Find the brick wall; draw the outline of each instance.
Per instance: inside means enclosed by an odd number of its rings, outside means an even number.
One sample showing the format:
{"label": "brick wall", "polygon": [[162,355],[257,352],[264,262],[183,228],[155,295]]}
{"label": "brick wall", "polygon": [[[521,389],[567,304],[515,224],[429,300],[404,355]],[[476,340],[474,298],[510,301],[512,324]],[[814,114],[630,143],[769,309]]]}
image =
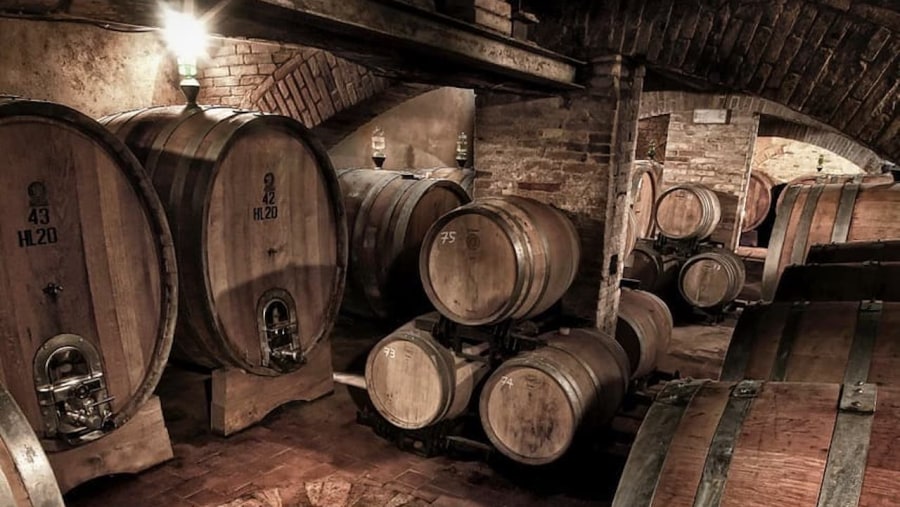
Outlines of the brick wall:
{"label": "brick wall", "polygon": [[593,61],[593,74],[587,90],[566,97],[536,98],[497,93],[479,93],[476,102],[476,125],[475,164],[479,171],[475,183],[475,197],[490,195],[522,195],[552,204],[568,212],[579,231],[583,253],[576,281],[562,301],[567,313],[595,322],[599,328],[611,333],[614,329],[624,244],[622,238],[637,131],[637,117],[644,70],[631,68],[616,58]]}
{"label": "brick wall", "polygon": [[818,146],[800,141],[778,137],[758,137],[752,164],[753,170],[758,170],[765,173],[771,177],[778,183],[784,183],[798,177],[817,173],[816,169],[820,155],[824,156],[822,174],[856,174],[864,172],[857,164],[839,155]]}
{"label": "brick wall", "polygon": [[694,123],[694,111],[678,111],[672,113],[669,122],[665,169],[663,175],[663,187],[667,188],[680,183],[698,182],[716,191],[735,197],[723,203],[723,218],[713,238],[732,248],[736,246],[739,232],[740,209],[742,210],[759,120],[759,116],[733,110],[728,124],[704,124]]}
{"label": "brick wall", "polygon": [[639,119],[638,126],[638,135],[636,149],[636,156],[640,159],[649,159],[648,153],[652,145],[655,152],[653,159],[661,163],[665,163],[665,155],[668,136],[669,118],[669,114]]}

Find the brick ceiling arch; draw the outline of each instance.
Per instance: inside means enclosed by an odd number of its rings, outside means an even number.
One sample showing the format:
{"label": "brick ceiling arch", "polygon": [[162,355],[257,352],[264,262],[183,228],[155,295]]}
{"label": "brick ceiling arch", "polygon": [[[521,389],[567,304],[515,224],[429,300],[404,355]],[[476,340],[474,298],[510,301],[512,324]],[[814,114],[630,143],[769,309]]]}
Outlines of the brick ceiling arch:
{"label": "brick ceiling arch", "polygon": [[312,129],[328,149],[380,113],[433,88],[425,86],[403,84],[377,75],[368,68],[335,56],[327,51],[311,48],[291,48],[278,45],[232,41],[227,41],[214,50],[201,74],[201,102],[227,105],[285,115],[296,119]]}
{"label": "brick ceiling arch", "polygon": [[758,135],[782,137],[808,143],[824,148],[853,162],[867,172],[880,172],[883,159],[871,150],[824,124],[772,101],[743,94],[715,94],[680,91],[651,91],[643,93],[638,118],[645,119],[670,114],[677,111],[689,111],[695,109],[729,109],[749,114],[761,114],[761,120]]}
{"label": "brick ceiling arch", "polygon": [[[900,160],[900,20],[900,2],[893,0],[614,0],[589,2],[569,0],[560,7],[547,7],[549,15],[557,14],[566,30],[559,30],[560,24],[544,24],[540,42],[562,50],[575,48],[584,57],[609,53],[619,53],[645,63],[648,68],[704,86],[761,97],[826,124],[892,161]],[[527,2],[540,12],[539,1]]]}

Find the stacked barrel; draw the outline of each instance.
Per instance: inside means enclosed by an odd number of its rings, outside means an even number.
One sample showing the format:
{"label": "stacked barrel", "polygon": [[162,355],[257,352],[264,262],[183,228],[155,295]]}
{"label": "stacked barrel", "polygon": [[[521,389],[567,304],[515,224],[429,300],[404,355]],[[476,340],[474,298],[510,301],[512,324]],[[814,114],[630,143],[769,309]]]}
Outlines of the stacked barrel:
{"label": "stacked barrel", "polygon": [[[658,350],[667,344],[671,330],[671,318],[661,301],[642,299],[635,290],[634,298],[622,297],[625,320],[621,340],[592,329],[561,329],[540,334],[533,341],[536,345],[499,358],[492,341],[469,341],[452,348],[436,335],[441,329],[437,313],[407,324],[380,341],[369,354],[365,381],[374,407],[390,423],[402,429],[422,429],[449,421],[476,405],[481,424],[489,440],[501,453],[518,462],[535,465],[549,463],[562,457],[583,434],[603,427],[616,412],[636,371],[644,374],[654,369]],[[542,315],[560,299],[574,280],[580,256],[579,236],[570,220],[559,210],[530,199],[512,196],[482,199],[447,212],[426,232],[418,263],[425,292],[444,320],[486,334]]]}
{"label": "stacked barrel", "polygon": [[660,237],[653,241],[647,240],[638,241],[624,273],[625,278],[637,280],[642,288],[660,296],[676,306],[683,302],[702,311],[717,313],[725,308],[738,297],[744,285],[745,273],[743,261],[727,249],[706,241],[715,230],[721,217],[721,206],[715,192],[700,184],[684,184],[671,187],[658,198],[656,209],[656,222]]}
{"label": "stacked barrel", "polygon": [[[623,507],[684,504],[745,505],[750,497],[757,505],[897,505],[900,495],[894,485],[900,477],[900,465],[890,448],[900,437],[896,421],[900,413],[900,380],[896,350],[899,337],[895,323],[900,316],[900,247],[897,241],[812,246],[805,264],[786,266],[770,303],[750,306],[740,316],[718,380],[681,380],[667,385],[649,411],[632,447],[613,505]],[[890,191],[880,187],[882,198]]]}

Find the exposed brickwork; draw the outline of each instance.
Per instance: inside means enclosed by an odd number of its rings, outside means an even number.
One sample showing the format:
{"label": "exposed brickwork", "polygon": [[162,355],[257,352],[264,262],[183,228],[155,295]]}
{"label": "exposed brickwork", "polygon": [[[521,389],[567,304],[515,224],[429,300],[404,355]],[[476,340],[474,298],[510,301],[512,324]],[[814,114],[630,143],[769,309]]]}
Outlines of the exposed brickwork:
{"label": "exposed brickwork", "polygon": [[636,148],[636,157],[644,159],[650,158],[649,153],[652,147],[654,154],[653,159],[661,163],[665,163],[665,155],[668,137],[669,115],[665,115],[655,116],[641,119],[638,124],[638,138]]}
{"label": "exposed brickwork", "polygon": [[512,194],[532,197],[568,211],[579,230],[583,254],[577,280],[563,301],[568,312],[597,323],[598,328],[610,331],[614,330],[623,248],[622,235],[631,167],[637,133],[637,114],[643,71],[630,69],[617,59],[598,60],[593,63],[593,76],[587,90],[567,97],[536,98],[494,93],[479,94],[477,99],[475,161],[479,171],[475,184],[475,196]]}
{"label": "exposed brickwork", "polygon": [[863,172],[857,164],[837,154],[819,146],[800,141],[779,137],[758,137],[752,164],[753,171],[760,171],[771,177],[775,182],[784,183],[800,176],[806,176],[816,173],[820,155],[823,157],[821,174],[854,174]]}
{"label": "exposed brickwork", "polygon": [[609,51],[639,58],[650,68],[677,74],[693,81],[766,98],[833,127],[889,159],[900,160],[900,86],[900,4],[877,0],[749,2],[745,0],[725,0],[714,2],[686,2],[682,0],[613,0],[604,2],[583,2],[566,11],[561,22],[554,25],[544,16],[541,29],[550,42],[558,42],[558,49],[587,48],[594,52]]}
{"label": "exposed brickwork", "polygon": [[210,58],[202,65],[200,73],[201,92],[198,100],[202,103],[225,105],[281,114],[295,118],[311,128],[321,127],[321,136],[330,147],[376,115],[403,101],[428,91],[430,87],[402,85],[376,75],[367,68],[337,57],[326,51],[310,48],[299,48],[240,41],[227,41],[210,51]]}
{"label": "exposed brickwork", "polygon": [[674,111],[670,116],[663,183],[664,188],[681,183],[699,182],[712,189],[736,197],[723,202],[723,218],[713,238],[732,248],[736,247],[739,231],[739,210],[743,209],[743,201],[756,139],[759,116],[733,110],[728,124],[698,124],[693,122],[693,111]]}

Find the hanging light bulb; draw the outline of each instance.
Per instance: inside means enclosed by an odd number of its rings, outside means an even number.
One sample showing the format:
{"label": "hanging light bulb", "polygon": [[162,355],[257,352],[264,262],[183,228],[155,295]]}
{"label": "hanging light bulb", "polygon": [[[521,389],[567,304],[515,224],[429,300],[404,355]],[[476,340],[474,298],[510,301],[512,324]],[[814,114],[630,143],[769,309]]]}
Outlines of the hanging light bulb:
{"label": "hanging light bulb", "polygon": [[383,129],[380,127],[376,127],[373,132],[371,140],[372,146],[372,159],[378,169],[382,169],[386,157],[385,153],[386,147],[386,141]]}
{"label": "hanging light bulb", "polygon": [[464,168],[468,160],[468,141],[467,136],[464,132],[460,132],[457,139],[456,146],[456,156],[455,158],[459,168]]}
{"label": "hanging light bulb", "polygon": [[179,85],[187,100],[189,106],[195,106],[200,86],[197,76],[197,60],[205,54],[208,41],[208,34],[204,23],[189,13],[181,12],[164,7],[164,30],[163,34],[168,47],[176,57],[178,72],[181,79]]}

